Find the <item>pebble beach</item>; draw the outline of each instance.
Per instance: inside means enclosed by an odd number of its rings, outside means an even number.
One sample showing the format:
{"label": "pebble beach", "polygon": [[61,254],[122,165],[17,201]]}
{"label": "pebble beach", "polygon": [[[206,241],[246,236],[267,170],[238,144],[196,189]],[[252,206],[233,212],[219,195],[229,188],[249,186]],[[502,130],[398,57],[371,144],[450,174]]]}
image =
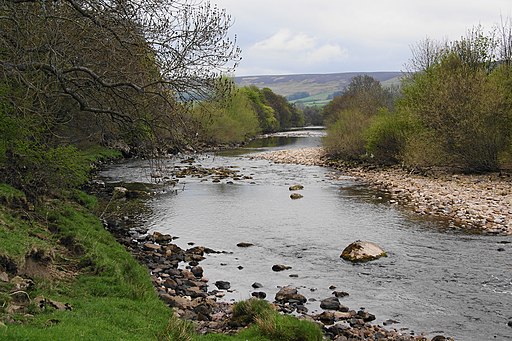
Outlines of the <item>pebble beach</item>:
{"label": "pebble beach", "polygon": [[336,176],[350,176],[366,184],[371,187],[389,194],[391,203],[404,206],[418,214],[442,217],[448,219],[450,227],[474,230],[483,233],[506,235],[512,235],[512,176],[495,173],[476,175],[452,174],[440,174],[425,176],[412,173],[400,168],[385,168],[351,167],[339,164],[328,159],[324,150],[320,147],[307,148],[267,152],[251,155],[252,158],[269,160],[278,163],[287,163],[331,167],[338,171]]}

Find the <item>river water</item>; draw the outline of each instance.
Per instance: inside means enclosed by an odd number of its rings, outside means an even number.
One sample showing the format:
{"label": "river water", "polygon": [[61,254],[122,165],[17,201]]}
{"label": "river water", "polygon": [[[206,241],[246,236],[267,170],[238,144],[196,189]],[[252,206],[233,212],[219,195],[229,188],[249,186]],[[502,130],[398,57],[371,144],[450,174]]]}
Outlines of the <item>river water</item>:
{"label": "river water", "polygon": [[[210,254],[201,264],[210,283],[220,280],[230,281],[232,291],[226,295],[225,300],[243,300],[251,297],[252,283],[260,282],[271,301],[280,286],[293,285],[310,300],[306,305],[311,313],[320,312],[318,300],[332,296],[332,286],[351,295],[340,299],[341,303],[357,311],[361,306],[378,317],[376,323],[392,320],[399,322],[386,327],[432,336],[441,333],[459,340],[512,340],[512,327],[506,325],[512,318],[512,237],[479,235],[449,229],[444,221],[423,218],[390,203],[383,194],[372,190],[349,177],[332,177],[333,171],[323,167],[280,164],[250,158],[251,153],[267,150],[316,146],[322,142],[317,131],[292,136],[284,135],[256,141],[246,149],[220,155],[197,155],[195,163],[207,167],[229,167],[253,179],[225,180],[215,184],[211,178],[202,179],[191,177],[180,179],[174,191],[163,193],[152,202],[153,214],[147,223],[148,229],[180,237],[175,242],[186,249],[191,243],[233,253]],[[353,265],[338,258],[344,247],[358,239],[375,242],[385,249],[389,256],[370,263]],[[133,161],[108,168],[102,175],[115,181],[150,181],[148,163],[144,161]],[[303,199],[291,201],[288,187],[293,184],[303,184]],[[291,270],[276,273],[271,270],[273,264],[291,265]],[[165,160],[164,165],[169,169],[182,164],[177,160]],[[235,245],[240,242],[254,243],[252,247],[240,248]]]}

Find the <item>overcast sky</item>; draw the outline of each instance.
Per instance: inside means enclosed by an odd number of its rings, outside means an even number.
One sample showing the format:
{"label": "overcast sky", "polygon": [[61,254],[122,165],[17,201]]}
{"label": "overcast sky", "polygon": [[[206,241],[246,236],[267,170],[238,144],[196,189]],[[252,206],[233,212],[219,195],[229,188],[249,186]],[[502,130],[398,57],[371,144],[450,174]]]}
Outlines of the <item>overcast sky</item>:
{"label": "overcast sky", "polygon": [[406,0],[210,0],[212,4],[216,4],[233,17],[234,23],[230,33],[237,36],[238,45],[242,48],[242,61],[236,72],[236,76],[272,74],[331,73],[359,71],[403,71],[405,65],[411,56],[410,47],[427,37],[436,40],[454,40],[459,38],[474,26],[481,24],[487,32],[504,18],[512,17],[512,0],[430,0],[426,1]]}

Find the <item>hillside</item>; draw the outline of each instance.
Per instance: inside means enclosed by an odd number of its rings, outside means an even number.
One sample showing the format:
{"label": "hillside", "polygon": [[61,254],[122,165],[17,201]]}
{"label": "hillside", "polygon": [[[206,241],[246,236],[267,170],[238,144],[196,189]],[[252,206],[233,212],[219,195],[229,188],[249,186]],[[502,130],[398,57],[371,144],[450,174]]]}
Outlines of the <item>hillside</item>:
{"label": "hillside", "polygon": [[245,86],[254,85],[260,88],[268,87],[277,94],[287,97],[291,102],[298,103],[302,103],[306,105],[324,105],[336,94],[344,90],[352,78],[358,75],[366,74],[378,80],[384,85],[388,85],[397,84],[402,74],[401,72],[351,72],[349,73],[319,74],[274,75],[250,76],[236,77],[235,82],[240,86]]}

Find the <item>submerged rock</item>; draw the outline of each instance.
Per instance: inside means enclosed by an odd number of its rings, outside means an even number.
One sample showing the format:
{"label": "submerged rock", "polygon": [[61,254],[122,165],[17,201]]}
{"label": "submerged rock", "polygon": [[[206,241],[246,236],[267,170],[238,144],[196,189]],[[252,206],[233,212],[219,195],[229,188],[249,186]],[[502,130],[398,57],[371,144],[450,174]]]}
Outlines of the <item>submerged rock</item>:
{"label": "submerged rock", "polygon": [[292,193],[290,196],[290,197],[292,200],[296,200],[304,197],[302,196],[304,195],[302,195],[298,193]]}
{"label": "submerged rock", "polygon": [[265,299],[266,297],[266,293],[261,291],[257,291],[259,292],[253,292],[252,291],[251,296],[255,297],[259,299]]}
{"label": "submerged rock", "polygon": [[364,262],[373,260],[377,259],[381,257],[386,257],[387,254],[381,247],[374,243],[366,241],[361,241],[359,240],[352,243],[345,248],[342,252],[340,257],[346,260],[354,262]]}
{"label": "submerged rock", "polygon": [[241,242],[237,244],[237,247],[244,248],[250,247],[254,245],[254,244],[246,242]]}
{"label": "submerged rock", "polygon": [[340,298],[344,297],[349,296],[349,293],[342,291],[333,291],[333,293],[332,293],[335,297]]}

